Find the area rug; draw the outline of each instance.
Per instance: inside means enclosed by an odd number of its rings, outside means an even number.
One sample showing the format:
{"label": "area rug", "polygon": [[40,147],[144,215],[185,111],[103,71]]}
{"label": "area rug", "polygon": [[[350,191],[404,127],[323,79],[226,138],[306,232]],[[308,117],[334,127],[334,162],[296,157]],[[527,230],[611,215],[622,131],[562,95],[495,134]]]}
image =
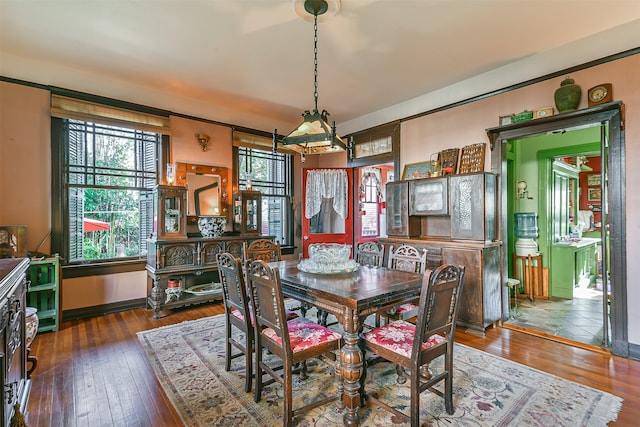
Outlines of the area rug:
{"label": "area rug", "polygon": [[[602,426],[616,419],[621,407],[622,398],[554,376],[460,344],[456,344],[454,367],[454,415],[446,414],[443,399],[428,391],[421,394],[421,423],[428,426]],[[161,385],[187,427],[218,426],[261,426],[270,427],[282,425],[283,403],[281,386],[275,383],[264,388],[262,402],[255,404],[252,393],[244,392],[244,361],[242,357],[234,359],[230,373],[224,371],[224,315],[219,315],[137,333]],[[408,383],[402,386],[396,383],[395,367],[388,363],[376,363],[368,371],[366,390],[378,390],[378,397],[404,412],[408,410],[410,398]],[[331,369],[319,362],[310,366],[308,379],[304,381],[294,378],[294,408],[299,407],[320,395],[332,395],[336,391]],[[341,426],[343,413],[334,403],[313,410],[296,418],[296,426]],[[403,421],[390,413],[370,403],[359,411],[362,426],[377,426],[404,425]],[[442,368],[441,359],[432,364],[432,372],[437,374]]]}

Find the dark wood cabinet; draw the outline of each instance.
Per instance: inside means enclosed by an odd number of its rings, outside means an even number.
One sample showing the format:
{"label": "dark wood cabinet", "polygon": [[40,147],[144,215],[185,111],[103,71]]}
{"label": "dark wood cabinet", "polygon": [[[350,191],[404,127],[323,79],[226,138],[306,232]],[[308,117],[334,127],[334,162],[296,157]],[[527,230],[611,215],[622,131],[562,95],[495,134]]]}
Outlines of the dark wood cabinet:
{"label": "dark wood cabinet", "polygon": [[500,261],[501,242],[459,242],[442,240],[389,238],[378,239],[385,246],[385,254],[388,254],[390,246],[396,247],[403,243],[411,245],[419,249],[426,249],[428,261],[427,266],[430,270],[442,263],[446,263],[465,266],[466,270],[458,317],[459,324],[473,330],[483,333],[487,327],[500,320],[501,316]]}
{"label": "dark wood cabinet", "polygon": [[451,216],[451,239],[466,239],[488,241],[494,240],[497,236],[496,213],[496,176],[490,173],[477,173],[473,174],[450,176]]}
{"label": "dark wood cabinet", "polygon": [[19,403],[22,412],[26,412],[26,406],[31,385],[31,381],[27,377],[27,351],[25,343],[26,336],[25,323],[26,289],[26,274],[30,261],[26,258],[6,258],[0,260],[0,316],[2,347],[0,355],[0,378],[3,389],[3,403],[0,407],[1,412],[0,417],[3,426],[8,426],[14,413],[14,404]]}
{"label": "dark wood cabinet", "polygon": [[238,232],[243,235],[257,235],[261,233],[261,225],[262,219],[261,210],[261,193],[257,191],[249,191],[245,190],[234,193],[233,198],[233,217],[234,221],[233,226],[234,231]]}
{"label": "dark wood cabinet", "polygon": [[397,181],[387,183],[386,188],[387,229],[387,236],[416,237],[420,235],[420,218],[416,216],[409,216],[409,181]]}
{"label": "dark wood cabinet", "polygon": [[186,227],[186,199],[187,189],[182,186],[171,186],[157,185],[153,191],[154,203],[154,211],[153,232],[152,237],[159,239],[180,238],[186,238],[187,234]]}
{"label": "dark wood cabinet", "polygon": [[[197,293],[187,292],[190,288],[204,284],[219,283],[216,258],[217,253],[229,252],[236,257],[242,257],[243,242],[249,243],[253,240],[260,238],[266,238],[273,239],[273,236],[225,236],[217,238],[147,239],[148,250],[146,270],[148,278],[147,283],[147,307],[154,310],[154,319],[159,318],[162,308],[175,308],[222,299],[221,289],[208,292]],[[167,292],[168,285],[170,280],[174,283],[180,283],[179,290],[174,289]]]}

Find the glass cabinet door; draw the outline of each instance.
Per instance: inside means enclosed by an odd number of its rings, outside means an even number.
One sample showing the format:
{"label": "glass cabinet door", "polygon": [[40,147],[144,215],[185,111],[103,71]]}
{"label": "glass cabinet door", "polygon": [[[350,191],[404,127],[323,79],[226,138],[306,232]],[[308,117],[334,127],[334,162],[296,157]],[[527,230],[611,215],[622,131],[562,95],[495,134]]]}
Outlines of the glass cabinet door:
{"label": "glass cabinet door", "polygon": [[186,188],[181,186],[168,186],[158,185],[154,190],[154,238],[160,239],[167,238],[179,238],[186,237]]}

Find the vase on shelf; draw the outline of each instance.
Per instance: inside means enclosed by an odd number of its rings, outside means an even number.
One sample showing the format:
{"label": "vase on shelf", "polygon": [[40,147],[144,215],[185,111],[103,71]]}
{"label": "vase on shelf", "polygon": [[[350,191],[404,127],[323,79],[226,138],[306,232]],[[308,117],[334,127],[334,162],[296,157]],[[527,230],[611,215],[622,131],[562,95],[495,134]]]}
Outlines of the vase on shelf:
{"label": "vase on shelf", "polygon": [[29,348],[35,337],[38,331],[39,321],[37,314],[37,309],[33,307],[26,307],[25,312],[25,344],[26,348]]}
{"label": "vase on shelf", "polygon": [[574,80],[568,77],[561,82],[560,87],[554,92],[554,99],[556,107],[559,113],[576,110],[580,103],[582,90],[580,86],[576,84]]}

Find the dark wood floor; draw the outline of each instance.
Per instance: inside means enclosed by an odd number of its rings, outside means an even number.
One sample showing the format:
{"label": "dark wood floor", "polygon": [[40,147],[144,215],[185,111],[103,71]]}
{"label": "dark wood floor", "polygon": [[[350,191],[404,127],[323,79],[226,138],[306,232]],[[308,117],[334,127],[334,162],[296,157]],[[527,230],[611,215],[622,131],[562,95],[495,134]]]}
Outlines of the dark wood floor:
{"label": "dark wood floor", "polygon": [[[151,320],[151,312],[141,309],[78,321],[64,322],[58,332],[49,332],[37,336],[32,346],[32,353],[38,357],[38,366],[32,377],[33,384],[27,411],[28,426],[101,426],[180,426],[180,420],[156,379],[136,336],[136,332],[193,319],[223,313],[220,303],[177,311],[159,320]],[[469,334],[459,329],[455,341],[614,394],[625,400],[617,422],[610,425],[625,426],[638,426],[640,416],[640,362],[569,346],[499,327],[489,329],[485,338]]]}

